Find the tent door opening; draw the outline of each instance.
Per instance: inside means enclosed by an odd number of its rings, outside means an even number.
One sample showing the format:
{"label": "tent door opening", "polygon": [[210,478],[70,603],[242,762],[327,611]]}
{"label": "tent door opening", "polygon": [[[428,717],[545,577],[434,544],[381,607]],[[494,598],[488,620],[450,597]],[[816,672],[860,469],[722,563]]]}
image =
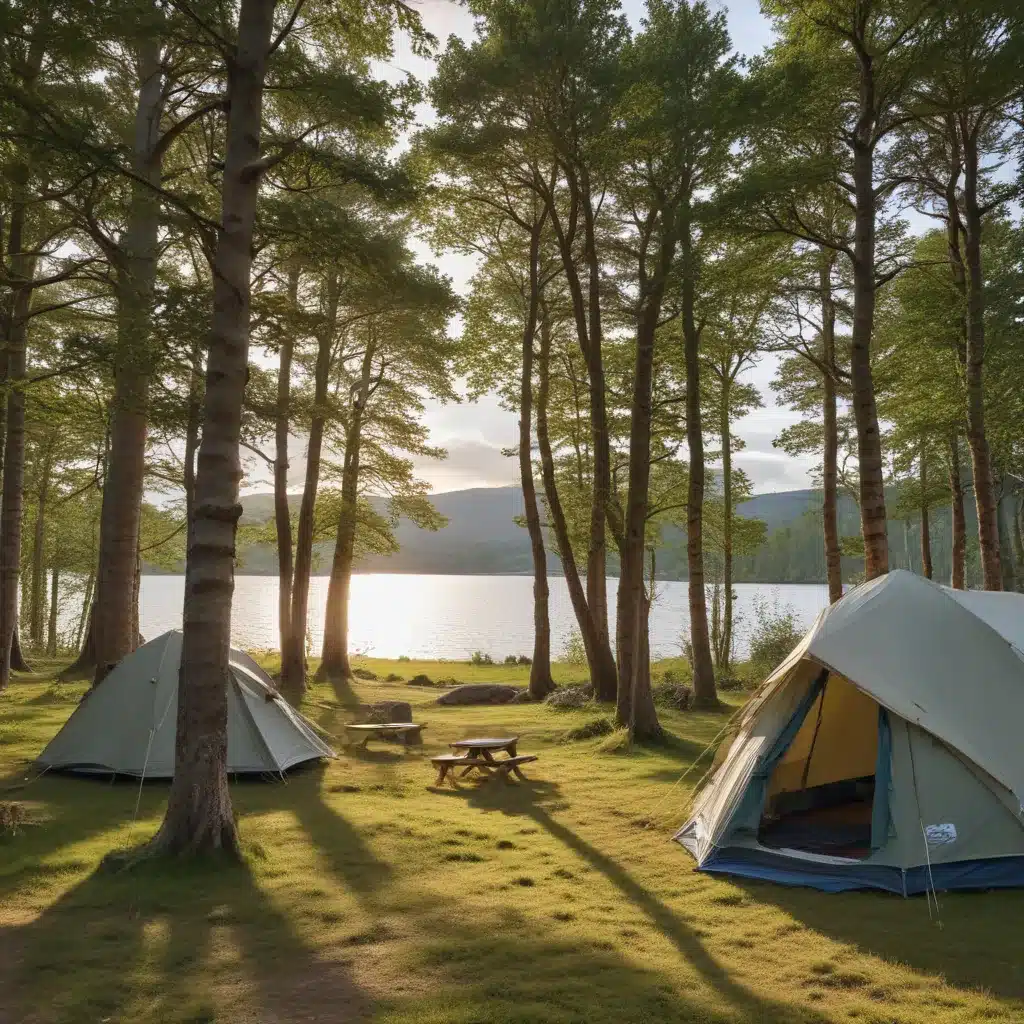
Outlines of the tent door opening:
{"label": "tent door opening", "polygon": [[[880,720],[878,704],[841,676],[829,673],[795,735],[771,773],[757,838],[763,846],[855,859],[864,859],[872,853],[872,826],[875,815],[876,767],[878,761]],[[887,783],[878,797],[887,801]]]}

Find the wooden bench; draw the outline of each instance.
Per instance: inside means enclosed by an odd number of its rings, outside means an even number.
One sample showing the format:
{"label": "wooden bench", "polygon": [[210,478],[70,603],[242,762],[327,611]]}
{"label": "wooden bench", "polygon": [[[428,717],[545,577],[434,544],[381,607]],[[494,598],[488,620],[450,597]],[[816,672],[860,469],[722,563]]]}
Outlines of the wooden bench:
{"label": "wooden bench", "polygon": [[362,740],[358,745],[365,749],[370,738],[385,739],[397,736],[406,747],[412,744],[418,745],[422,743],[421,733],[426,724],[406,723],[367,723],[363,724],[345,724],[345,729],[354,740]]}
{"label": "wooden bench", "polygon": [[456,769],[463,768],[462,776],[468,775],[473,769],[486,776],[496,774],[508,783],[510,774],[514,774],[525,782],[527,778],[520,769],[520,765],[538,760],[538,755],[521,755],[499,759],[490,759],[449,754],[432,757],[430,761],[438,767],[438,776],[434,785],[441,786],[447,777],[453,786],[456,785],[454,773]]}

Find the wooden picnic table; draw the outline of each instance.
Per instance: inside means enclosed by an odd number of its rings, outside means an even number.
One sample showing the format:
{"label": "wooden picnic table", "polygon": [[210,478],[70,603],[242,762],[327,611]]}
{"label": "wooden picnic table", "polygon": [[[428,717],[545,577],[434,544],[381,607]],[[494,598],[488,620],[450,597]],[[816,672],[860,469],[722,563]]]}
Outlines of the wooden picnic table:
{"label": "wooden picnic table", "polygon": [[[510,737],[489,737],[464,739],[450,743],[453,750],[465,752],[431,757],[431,762],[437,766],[439,773],[435,785],[441,785],[447,776],[455,786],[454,772],[462,767],[461,778],[475,771],[484,776],[499,775],[507,782],[511,773],[523,781],[528,780],[519,767],[523,764],[538,760],[536,755],[517,755],[518,736]],[[508,756],[500,758],[493,757],[494,752],[505,752]]]}
{"label": "wooden picnic table", "polygon": [[384,740],[397,735],[406,747],[411,744],[418,744],[422,742],[421,732],[425,725],[414,723],[368,723],[366,724],[346,724],[345,728],[353,738],[362,737],[360,746],[365,749],[370,739],[375,738]]}

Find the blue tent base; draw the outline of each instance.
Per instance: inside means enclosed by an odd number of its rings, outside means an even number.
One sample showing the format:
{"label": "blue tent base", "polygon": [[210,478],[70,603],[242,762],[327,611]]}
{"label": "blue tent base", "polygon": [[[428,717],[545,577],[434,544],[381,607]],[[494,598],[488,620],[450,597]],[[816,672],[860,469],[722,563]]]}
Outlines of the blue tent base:
{"label": "blue tent base", "polygon": [[893,867],[851,861],[848,866],[792,858],[769,851],[734,847],[717,849],[699,866],[699,870],[773,882],[785,885],[809,887],[832,893],[856,890],[875,889],[907,896],[924,893],[933,887],[937,891],[972,890],[1024,887],[1024,856],[964,861],[932,866],[930,878],[927,865],[903,870]]}

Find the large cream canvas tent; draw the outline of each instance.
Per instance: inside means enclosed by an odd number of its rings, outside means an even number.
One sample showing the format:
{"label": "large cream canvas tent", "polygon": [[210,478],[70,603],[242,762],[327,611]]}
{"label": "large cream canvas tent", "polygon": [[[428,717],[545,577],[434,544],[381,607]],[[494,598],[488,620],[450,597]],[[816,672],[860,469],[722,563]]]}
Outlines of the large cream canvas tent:
{"label": "large cream canvas tent", "polygon": [[955,591],[900,570],[858,586],[822,613],[804,639],[747,704],[725,758],[695,800],[690,819],[675,837],[696,859],[700,869],[836,891],[873,887],[907,895],[934,889],[986,888],[1024,885],[1024,595]]}
{"label": "large cream canvas tent", "polygon": [[[121,774],[150,778],[173,777],[178,685],[183,635],[173,630],[149,642],[121,661],[100,685],[90,691],[36,761],[44,767],[97,774]],[[306,720],[280,697],[268,675],[246,653],[231,649],[228,695],[228,772],[240,774],[279,774],[304,761],[335,755]]]}

